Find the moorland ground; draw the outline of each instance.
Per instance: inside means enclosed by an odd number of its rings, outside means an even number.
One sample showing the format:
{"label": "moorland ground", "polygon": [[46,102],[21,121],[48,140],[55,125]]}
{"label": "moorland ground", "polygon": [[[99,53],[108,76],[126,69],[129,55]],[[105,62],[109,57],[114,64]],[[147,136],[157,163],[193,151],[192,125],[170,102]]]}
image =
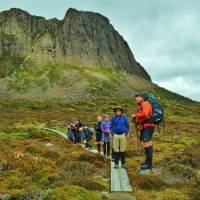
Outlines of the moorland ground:
{"label": "moorland ground", "polygon": [[[109,183],[110,175],[109,162],[100,155],[94,155],[86,151],[79,145],[74,145],[62,138],[50,132],[38,129],[38,125],[54,128],[66,132],[65,123],[74,118],[78,118],[84,122],[87,126],[93,126],[97,114],[108,112],[112,114],[112,110],[115,105],[123,105],[126,115],[130,116],[136,109],[132,98],[106,98],[83,102],[66,102],[57,100],[41,101],[20,100],[0,101],[0,144],[1,148],[0,155],[0,190],[1,198],[8,199],[32,198],[39,199],[81,199],[107,199],[99,193],[102,191],[109,191]],[[157,94],[160,101],[165,110],[165,131],[155,131],[154,138],[154,166],[158,172],[150,175],[139,175],[137,172],[138,167],[144,156],[142,152],[139,153],[133,124],[131,131],[131,135],[128,140],[127,159],[128,171],[130,182],[134,190],[134,194],[138,200],[160,199],[173,200],[185,200],[190,199],[195,200],[199,199],[200,171],[200,121],[199,117],[200,111],[200,105],[187,99],[177,97],[164,92],[164,90],[160,90]],[[94,138],[91,143],[95,145]]]}

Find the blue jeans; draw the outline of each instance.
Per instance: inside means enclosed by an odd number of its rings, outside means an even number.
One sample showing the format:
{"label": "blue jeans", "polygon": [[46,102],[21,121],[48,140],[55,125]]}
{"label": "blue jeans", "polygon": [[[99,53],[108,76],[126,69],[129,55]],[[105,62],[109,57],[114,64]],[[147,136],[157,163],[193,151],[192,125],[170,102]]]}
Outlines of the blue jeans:
{"label": "blue jeans", "polygon": [[74,130],[73,130],[70,128],[68,128],[68,133],[67,134],[68,138],[71,142],[75,143],[75,139]]}

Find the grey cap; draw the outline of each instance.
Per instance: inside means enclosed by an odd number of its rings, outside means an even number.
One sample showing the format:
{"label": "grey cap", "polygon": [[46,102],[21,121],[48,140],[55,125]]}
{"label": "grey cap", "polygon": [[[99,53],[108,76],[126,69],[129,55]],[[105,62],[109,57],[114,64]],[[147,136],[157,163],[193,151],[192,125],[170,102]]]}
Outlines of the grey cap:
{"label": "grey cap", "polygon": [[116,106],[113,110],[115,112],[118,110],[120,110],[123,114],[123,110],[121,106]]}
{"label": "grey cap", "polygon": [[134,97],[141,97],[145,98],[146,95],[143,93],[136,93],[135,92]]}

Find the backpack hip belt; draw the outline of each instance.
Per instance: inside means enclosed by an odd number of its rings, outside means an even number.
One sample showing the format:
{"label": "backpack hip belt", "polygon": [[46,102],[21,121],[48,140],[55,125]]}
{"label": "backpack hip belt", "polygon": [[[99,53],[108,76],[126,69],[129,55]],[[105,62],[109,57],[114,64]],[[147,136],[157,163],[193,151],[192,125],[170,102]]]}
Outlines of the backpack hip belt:
{"label": "backpack hip belt", "polygon": [[146,128],[144,127],[154,126],[154,123],[150,122],[146,122],[142,123],[142,129]]}

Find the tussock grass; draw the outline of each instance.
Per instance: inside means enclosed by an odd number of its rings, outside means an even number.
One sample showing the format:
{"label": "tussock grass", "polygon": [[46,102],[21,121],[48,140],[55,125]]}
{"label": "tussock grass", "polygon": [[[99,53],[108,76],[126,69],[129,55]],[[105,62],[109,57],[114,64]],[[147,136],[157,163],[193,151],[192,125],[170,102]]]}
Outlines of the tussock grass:
{"label": "tussock grass", "polygon": [[129,176],[130,181],[135,187],[145,190],[160,190],[165,188],[168,187],[168,184],[160,177],[156,175],[143,175],[135,174],[137,175],[133,175]]}
{"label": "tussock grass", "polygon": [[[0,157],[0,194],[6,194],[15,199],[25,198],[30,196],[36,199],[41,195],[50,199],[61,199],[61,196],[69,195],[76,199],[80,198],[84,199],[86,195],[94,195],[94,198],[100,198],[96,191],[109,190],[109,182],[104,182],[103,179],[109,179],[109,163],[101,156],[94,155],[83,150],[80,146],[71,144],[64,139],[51,133],[37,129],[38,124],[57,128],[65,132],[64,124],[72,118],[77,118],[82,120],[88,126],[93,127],[97,115],[106,112],[112,113],[113,106],[122,105],[125,109],[125,113],[129,116],[136,110],[131,97],[123,98],[119,97],[111,98],[106,98],[87,101],[67,102],[63,100],[33,101],[24,100],[0,102],[0,109],[1,113],[0,118],[0,143],[1,148]],[[134,129],[131,132],[134,143],[128,140],[127,158],[127,163],[130,180],[135,192],[137,199],[147,200],[152,199],[165,199],[180,200],[189,199],[192,190],[197,197],[199,192],[195,189],[199,183],[199,146],[200,142],[199,133],[200,125],[199,116],[200,106],[195,103],[183,98],[179,101],[180,96],[172,95],[165,91],[156,91],[162,104],[165,109],[166,115],[166,131],[159,134],[155,132],[153,141],[155,153],[154,158],[154,167],[161,169],[161,176],[155,175],[146,176],[138,175],[136,171],[139,165],[144,159],[143,153],[138,152]],[[173,176],[173,182],[169,181],[168,175]],[[46,146],[47,142],[54,145],[50,147]],[[181,175],[184,179],[176,178]],[[83,196],[77,195],[81,191]],[[90,142],[95,145],[94,140]],[[95,191],[91,194],[89,190]],[[22,133],[26,133],[26,138]]]}
{"label": "tussock grass", "polygon": [[95,172],[95,170],[92,165],[93,164],[90,164],[86,162],[83,162],[74,161],[70,162],[67,162],[65,165],[65,174],[64,174],[67,179],[71,179],[79,177],[83,177],[86,176],[86,177]]}

